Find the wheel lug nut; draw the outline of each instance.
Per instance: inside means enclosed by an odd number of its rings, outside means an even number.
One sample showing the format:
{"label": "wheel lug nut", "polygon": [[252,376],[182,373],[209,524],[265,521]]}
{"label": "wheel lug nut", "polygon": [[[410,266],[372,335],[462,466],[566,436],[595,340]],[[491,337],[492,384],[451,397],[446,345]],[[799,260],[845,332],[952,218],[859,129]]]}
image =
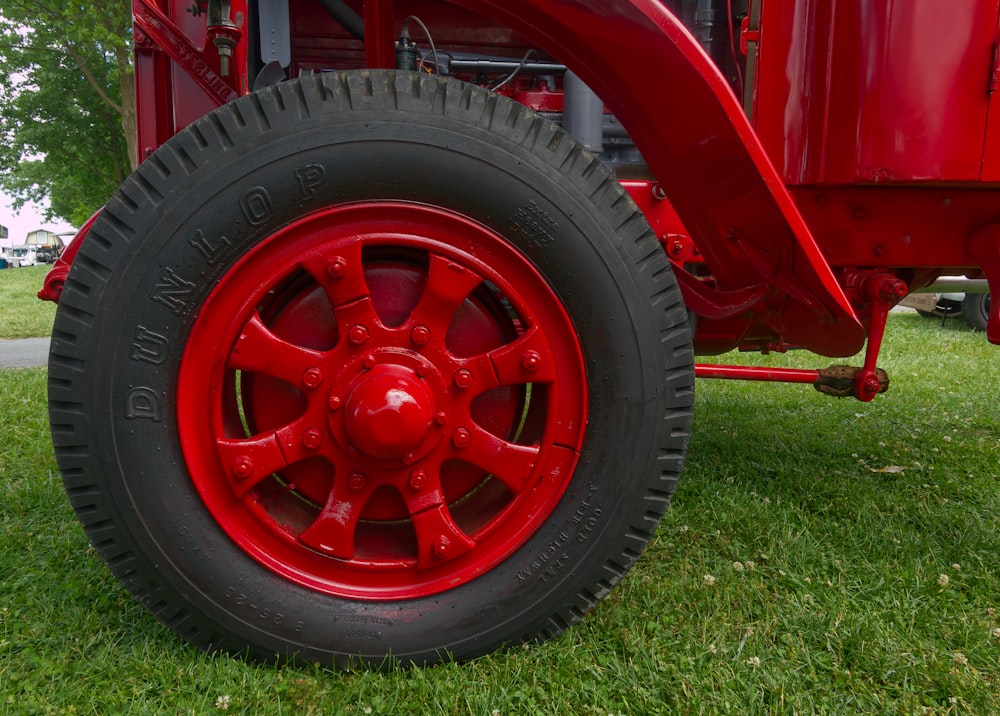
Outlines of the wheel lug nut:
{"label": "wheel lug nut", "polygon": [[414,344],[420,346],[426,345],[430,341],[431,333],[428,327],[423,325],[416,325],[411,331],[411,339]]}
{"label": "wheel lug nut", "polygon": [[317,428],[310,428],[305,430],[302,437],[302,443],[305,448],[310,449],[315,449],[319,448],[323,441],[322,433]]}
{"label": "wheel lug nut", "polygon": [[369,370],[373,368],[376,364],[376,359],[374,354],[368,354],[363,358],[362,363],[363,367]]}
{"label": "wheel lug nut", "polygon": [[316,388],[323,382],[323,375],[321,370],[317,368],[308,368],[303,375],[303,384],[306,388],[311,390]]}
{"label": "wheel lug nut", "polygon": [[250,477],[253,473],[254,466],[252,459],[248,456],[243,455],[238,457],[234,463],[233,468],[234,475],[239,478],[244,479]]}
{"label": "wheel lug nut", "polygon": [[348,476],[347,483],[348,487],[351,491],[358,492],[364,490],[367,485],[367,479],[365,474],[361,472],[353,472]]}
{"label": "wheel lug nut", "polygon": [[446,413],[442,411],[436,413],[434,417],[435,423],[439,426],[444,426],[447,422],[448,418]]}
{"label": "wheel lug nut", "polygon": [[342,406],[342,398],[334,395],[329,398],[328,402],[328,406],[331,411],[335,411],[339,410]]}
{"label": "wheel lug nut", "polygon": [[338,279],[343,277],[346,271],[347,263],[343,257],[338,256],[331,260],[326,267],[327,274],[332,278]]}
{"label": "wheel lug nut", "polygon": [[426,485],[427,479],[426,471],[420,470],[415,470],[410,474],[408,483],[410,488],[415,491],[419,491]]}
{"label": "wheel lug nut", "polygon": [[446,557],[450,550],[450,541],[444,536],[439,536],[434,542],[432,546],[433,552],[435,557],[442,559]]}
{"label": "wheel lug nut", "polygon": [[369,339],[369,333],[366,327],[357,323],[349,329],[348,337],[350,342],[355,345],[362,345]]}
{"label": "wheel lug nut", "polygon": [[467,447],[471,440],[471,433],[465,428],[457,428],[452,434],[452,442],[455,447],[459,449]]}
{"label": "wheel lug nut", "polygon": [[542,360],[541,355],[537,352],[533,350],[529,350],[524,353],[521,360],[522,367],[529,372],[535,372],[540,368]]}
{"label": "wheel lug nut", "polygon": [[468,369],[460,369],[454,374],[453,381],[456,386],[461,389],[465,389],[472,385],[473,379],[473,375]]}

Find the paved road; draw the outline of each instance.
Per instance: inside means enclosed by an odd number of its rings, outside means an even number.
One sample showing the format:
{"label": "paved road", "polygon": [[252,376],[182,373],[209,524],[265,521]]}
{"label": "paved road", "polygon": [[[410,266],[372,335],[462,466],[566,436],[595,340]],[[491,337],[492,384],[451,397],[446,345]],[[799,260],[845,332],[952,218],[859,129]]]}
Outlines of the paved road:
{"label": "paved road", "polygon": [[46,365],[48,357],[49,343],[49,337],[36,338],[5,340],[0,340],[0,369],[11,368],[22,368]]}

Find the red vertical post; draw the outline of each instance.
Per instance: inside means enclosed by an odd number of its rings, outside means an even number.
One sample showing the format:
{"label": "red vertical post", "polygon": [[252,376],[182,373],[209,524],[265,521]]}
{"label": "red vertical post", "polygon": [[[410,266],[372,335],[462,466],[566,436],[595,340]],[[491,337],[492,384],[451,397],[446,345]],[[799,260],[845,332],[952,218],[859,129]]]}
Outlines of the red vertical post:
{"label": "red vertical post", "polygon": [[365,37],[365,56],[366,66],[370,68],[395,68],[395,56],[393,43],[394,37],[394,0],[365,0],[364,7]]}

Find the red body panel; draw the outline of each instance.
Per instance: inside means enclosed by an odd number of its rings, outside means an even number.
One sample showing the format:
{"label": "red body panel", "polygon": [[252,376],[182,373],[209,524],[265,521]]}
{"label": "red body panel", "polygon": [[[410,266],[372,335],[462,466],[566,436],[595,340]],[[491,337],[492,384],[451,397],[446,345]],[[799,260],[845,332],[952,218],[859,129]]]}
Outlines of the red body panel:
{"label": "red body panel", "polygon": [[810,0],[768,0],[763,3],[755,124],[758,135],[786,181],[793,184],[829,184],[964,181],[979,181],[983,176],[983,152],[991,94],[989,90],[998,16],[998,0],[922,0],[918,2]]}
{"label": "red body panel", "polygon": [[[998,205],[995,182],[1000,180],[1000,109],[993,105],[1000,85],[1000,0],[928,0],[917,5],[886,0],[751,0],[760,13],[759,32],[747,32],[753,59],[751,117],[747,119],[728,82],[677,18],[656,0],[454,0],[347,0],[365,24],[365,41],[353,38],[314,0],[300,0],[289,4],[290,78],[302,72],[395,65],[394,43],[406,16],[419,16],[446,50],[517,59],[529,49],[567,66],[598,94],[638,147],[653,179],[625,182],[674,261],[689,308],[699,316],[695,341],[699,353],[719,353],[739,346],[772,349],[800,346],[831,357],[857,353],[884,308],[860,287],[898,278],[913,290],[944,274],[990,275],[999,282],[1000,260],[993,261]],[[229,74],[224,77],[213,41],[218,32],[181,0],[135,0],[140,151],[147,154],[187,124],[252,84],[256,3],[245,0],[230,3],[239,38]],[[503,90],[541,111],[562,111],[561,88],[528,84]],[[427,47],[424,31],[413,29],[413,39]]]}

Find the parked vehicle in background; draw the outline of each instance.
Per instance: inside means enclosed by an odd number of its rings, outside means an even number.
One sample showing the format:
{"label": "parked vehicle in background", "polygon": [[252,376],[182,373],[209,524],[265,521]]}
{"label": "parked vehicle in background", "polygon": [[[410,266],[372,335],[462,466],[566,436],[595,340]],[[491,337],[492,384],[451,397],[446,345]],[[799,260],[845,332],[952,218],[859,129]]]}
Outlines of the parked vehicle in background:
{"label": "parked vehicle in background", "polygon": [[8,266],[12,268],[31,266],[37,265],[44,262],[40,261],[38,257],[38,251],[39,247],[34,245],[18,245],[10,248],[7,257]]}
{"label": "parked vehicle in background", "polygon": [[926,317],[935,317],[944,320],[949,318],[961,316],[970,327],[977,331],[987,331],[991,300],[986,281],[969,279],[961,277],[943,277],[923,292],[910,294],[899,303],[901,305],[913,308]]}
{"label": "parked vehicle in background", "polygon": [[3,255],[10,267],[20,267],[54,263],[62,253],[65,246],[63,239],[60,235],[46,229],[38,229],[27,233],[23,244],[6,248]]}
{"label": "parked vehicle in background", "polygon": [[36,254],[36,261],[40,264],[52,264],[57,260],[61,253],[61,247],[53,246],[42,246],[37,249]]}

